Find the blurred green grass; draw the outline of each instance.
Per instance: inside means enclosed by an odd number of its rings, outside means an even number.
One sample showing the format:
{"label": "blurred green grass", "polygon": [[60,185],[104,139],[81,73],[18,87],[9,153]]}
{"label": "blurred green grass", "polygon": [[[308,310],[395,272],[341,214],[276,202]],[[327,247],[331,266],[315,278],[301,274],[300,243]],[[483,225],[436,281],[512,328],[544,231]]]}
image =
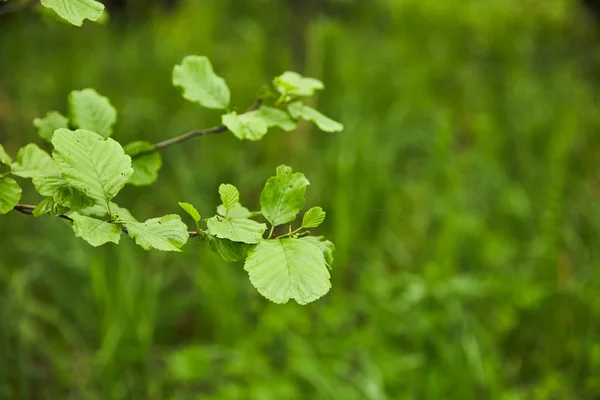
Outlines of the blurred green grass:
{"label": "blurred green grass", "polygon": [[[600,192],[599,50],[596,29],[573,1],[377,0],[367,6],[340,0],[342,15],[314,12],[299,36],[294,15],[286,2],[271,0],[253,2],[189,0],[170,14],[153,8],[135,21],[115,14],[105,25],[87,24],[80,30],[26,11],[0,20],[0,140],[10,152],[37,138],[31,120],[54,108],[64,112],[69,91],[91,86],[111,99],[120,114],[114,137],[123,143],[139,139],[154,141],[219,123],[219,115],[186,102],[170,82],[171,69],[187,54],[207,55],[231,86],[233,104],[241,110],[251,104],[261,84],[292,66],[325,82],[327,89],[316,98],[319,109],[346,124],[345,133],[325,135],[304,124],[296,133],[271,133],[260,143],[239,142],[230,135],[210,136],[164,151],[164,165],[158,182],[151,188],[126,188],[117,200],[142,219],[178,211],[177,201],[192,201],[205,216],[213,211],[221,181],[239,186],[244,202],[255,207],[264,180],[283,162],[306,174],[310,181],[307,205],[322,205],[329,215],[321,231],[337,244],[331,293],[310,306],[270,304],[252,288],[240,264],[224,264],[203,244],[190,241],[182,255],[145,252],[129,243],[97,249],[74,237],[66,222],[43,218],[36,220],[13,212],[0,219],[0,398],[47,399],[422,399],[592,399],[600,396],[600,210],[597,205]],[[35,193],[26,190],[24,202],[35,203]]]}

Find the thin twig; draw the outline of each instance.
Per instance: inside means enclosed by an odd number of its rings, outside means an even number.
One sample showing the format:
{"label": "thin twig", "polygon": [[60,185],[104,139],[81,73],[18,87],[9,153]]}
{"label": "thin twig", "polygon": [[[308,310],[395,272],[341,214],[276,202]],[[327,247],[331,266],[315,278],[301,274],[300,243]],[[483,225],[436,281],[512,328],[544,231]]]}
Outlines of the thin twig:
{"label": "thin twig", "polygon": [[[212,134],[217,134],[222,133],[228,131],[228,127],[224,125],[220,125],[214,127],[200,130],[196,130],[188,132],[176,137],[157,143],[152,145],[152,150],[144,151],[136,154],[131,157],[135,159],[155,151],[160,150],[185,141],[195,137],[204,136]],[[249,112],[258,109],[261,105],[263,100],[260,98],[246,111]]]}

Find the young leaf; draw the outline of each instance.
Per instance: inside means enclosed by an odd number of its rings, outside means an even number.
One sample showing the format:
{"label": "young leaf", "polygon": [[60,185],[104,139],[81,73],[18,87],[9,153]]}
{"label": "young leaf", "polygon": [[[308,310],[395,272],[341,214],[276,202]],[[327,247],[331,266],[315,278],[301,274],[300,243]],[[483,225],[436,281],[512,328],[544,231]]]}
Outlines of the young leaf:
{"label": "young leaf", "polygon": [[222,203],[225,209],[229,210],[234,208],[239,202],[239,193],[238,189],[234,186],[230,184],[221,184],[219,187],[219,192]]}
{"label": "young leaf", "polygon": [[265,122],[256,111],[248,112],[238,115],[235,111],[222,116],[222,122],[234,135],[240,139],[246,139],[254,141],[260,140],[267,132],[268,128],[267,124]]}
{"label": "young leaf", "polygon": [[93,89],[88,88],[80,91],[72,91],[69,96],[69,109],[71,120],[76,127],[94,132],[106,138],[112,135],[112,127],[115,123],[117,118],[117,113],[107,97],[102,96]]}
{"label": "young leaf", "polygon": [[333,252],[335,251],[335,247],[333,243],[329,240],[325,240],[322,236],[317,237],[313,236],[306,236],[299,239],[310,243],[318,247],[323,253],[326,261],[330,267],[333,263]]}
{"label": "young leaf", "polygon": [[31,143],[20,149],[17,154],[16,161],[12,165],[12,174],[25,178],[33,178],[33,177],[47,174],[51,172],[58,174],[60,173],[57,165],[50,155],[35,144]]}
{"label": "young leaf", "polygon": [[224,218],[216,216],[215,217],[207,219],[207,224],[210,234],[222,239],[228,239],[235,242],[239,242],[251,244],[257,243],[262,237],[266,229],[266,224],[257,222],[246,218]]}
{"label": "young leaf", "polygon": [[343,131],[343,125],[340,123],[322,114],[313,108],[305,105],[298,101],[288,104],[288,110],[293,118],[311,121],[317,125],[322,131],[329,132]]}
{"label": "young leaf", "polygon": [[7,154],[2,145],[0,145],[0,165],[3,164],[9,166],[11,165],[12,161],[11,157]]}
{"label": "young leaf", "polygon": [[218,254],[224,261],[229,262],[235,262],[246,258],[248,249],[252,246],[244,243],[234,242],[230,240],[224,239],[220,239],[213,236],[207,236],[211,249]]}
{"label": "young leaf", "polygon": [[[158,176],[158,173],[162,165],[162,159],[160,153],[153,151],[152,143],[145,141],[135,141],[124,146],[124,149],[127,154],[132,157],[132,165],[134,172],[127,183],[136,186],[142,186],[149,185],[155,182]],[[140,157],[133,157],[143,152],[148,152]]]}
{"label": "young leaf", "polygon": [[217,208],[217,213],[222,216],[226,217],[239,218],[248,218],[251,214],[249,210],[245,207],[243,207],[240,203],[236,203],[233,208],[229,209],[230,210],[226,209],[224,205],[219,205]]}
{"label": "young leaf", "polygon": [[229,106],[230,98],[230,92],[225,80],[214,73],[212,66],[208,58],[201,56],[187,56],[183,60],[181,65],[176,65],[173,70],[173,85],[183,87],[183,97],[188,100],[199,104],[204,107],[214,109],[225,109]]}
{"label": "young leaf", "polygon": [[292,131],[297,128],[297,123],[291,119],[288,113],[280,109],[273,107],[262,105],[256,112],[258,115],[265,123],[269,127],[278,126],[282,129],[286,131]]}
{"label": "young leaf", "polygon": [[42,200],[38,204],[35,208],[32,213],[35,218],[39,217],[47,214],[53,216],[57,216],[64,213],[68,211],[68,208],[60,205],[56,203],[52,197],[47,197]]}
{"label": "young leaf", "polygon": [[268,178],[260,197],[261,210],[263,215],[274,227],[294,220],[296,216],[305,204],[305,192],[309,182],[302,173],[293,173],[291,168],[284,165],[277,167],[276,176]]}
{"label": "young leaf", "polygon": [[316,90],[320,90],[324,88],[323,82],[313,78],[307,78],[293,71],[287,71],[275,78],[273,82],[274,86],[280,93],[285,94],[299,96],[312,96]]}
{"label": "young leaf", "polygon": [[53,135],[56,129],[63,128],[68,128],[68,119],[60,113],[56,111],[50,111],[42,118],[35,118],[33,121],[33,125],[37,128],[39,136],[47,141],[51,141]]}
{"label": "young leaf", "polygon": [[95,247],[111,242],[118,244],[120,239],[121,230],[118,225],[112,224],[99,219],[91,218],[77,213],[73,213],[69,216],[73,219],[73,229],[75,233],[75,236],[80,237],[85,240],[91,245]]}
{"label": "young leaf", "polygon": [[149,219],[143,223],[126,221],[124,226],[127,228],[129,236],[132,237],[137,244],[146,250],[155,249],[165,251],[175,251],[179,252],[181,247],[187,242],[189,236],[186,225],[183,223],[178,215],[166,215],[160,218]]}
{"label": "young leaf", "polygon": [[84,19],[88,19],[92,21],[98,20],[102,15],[104,8],[103,4],[93,0],[41,0],[41,4],[46,7],[50,8],[55,11],[58,15],[72,24],[77,26],[81,26]]}
{"label": "young leaf", "polygon": [[321,207],[313,207],[304,214],[302,224],[302,228],[316,228],[324,221],[326,214]]}
{"label": "young leaf", "polygon": [[249,274],[250,281],[264,297],[276,303],[286,303],[289,299],[293,299],[300,304],[307,304],[325,295],[331,287],[330,276],[322,251],[316,246],[306,241],[290,238],[274,240],[261,240],[254,248],[249,251],[244,267]]}
{"label": "young leaf", "polygon": [[77,188],[72,185],[65,180],[60,172],[56,163],[44,174],[38,174],[33,177],[32,182],[39,193],[44,196],[52,197],[58,205],[74,210],[90,207],[96,203],[96,200],[88,197],[84,191]]}
{"label": "young leaf", "polygon": [[13,178],[5,177],[0,179],[0,214],[5,214],[12,210],[18,203],[21,197],[22,190],[18,184]]}
{"label": "young leaf", "polygon": [[200,228],[198,224],[199,223],[201,219],[201,215],[200,214],[194,206],[188,203],[182,202],[178,202],[179,206],[191,216],[195,222],[198,231],[200,231]]}
{"label": "young leaf", "polygon": [[102,205],[106,204],[107,208],[110,201],[120,191],[134,171],[131,166],[131,159],[124,151],[120,144],[109,138],[105,139],[93,132],[81,129],[74,132],[64,129],[60,129],[55,132],[52,142],[55,148],[53,156],[59,166],[66,181]]}

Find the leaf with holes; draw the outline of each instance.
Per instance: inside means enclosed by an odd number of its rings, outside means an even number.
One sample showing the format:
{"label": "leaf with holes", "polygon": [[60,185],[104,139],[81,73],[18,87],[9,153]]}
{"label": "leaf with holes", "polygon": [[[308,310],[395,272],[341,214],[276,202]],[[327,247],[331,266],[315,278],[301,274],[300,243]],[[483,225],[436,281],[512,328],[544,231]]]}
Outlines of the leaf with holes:
{"label": "leaf with holes", "polygon": [[212,66],[208,58],[201,56],[187,56],[183,60],[181,65],[176,65],[173,70],[173,74],[172,78],[174,86],[179,86],[183,88],[183,97],[188,100],[199,104],[204,107],[214,109],[225,109],[229,106],[230,98],[230,92],[225,80],[214,73]]}
{"label": "leaf with holes", "polygon": [[104,9],[104,5],[94,0],[41,0],[42,5],[55,11],[58,15],[72,24],[77,26],[81,26],[84,19],[88,19],[92,21],[96,21],[102,16]]}
{"label": "leaf with holes", "polygon": [[181,247],[187,242],[189,236],[186,226],[178,215],[166,215],[160,218],[149,219],[143,223],[126,221],[125,226],[130,237],[132,237],[137,244],[146,250],[155,249],[165,251],[174,251],[179,252]]}
{"label": "leaf with holes", "polygon": [[248,272],[251,283],[262,295],[273,302],[282,304],[292,299],[301,304],[307,304],[325,295],[331,287],[330,276],[322,251],[315,245],[306,241],[288,238],[275,240],[261,240],[254,248],[249,251],[244,268]]}
{"label": "leaf with holes", "polygon": [[68,128],[68,119],[60,113],[56,111],[50,111],[42,118],[35,118],[33,121],[33,125],[37,128],[39,136],[47,141],[51,141],[53,135],[55,131],[60,128]]}
{"label": "leaf with holes", "polygon": [[344,127],[342,124],[322,114],[318,111],[297,101],[288,105],[288,110],[293,118],[298,119],[303,119],[315,123],[322,131],[329,132],[333,132],[342,131]]}
{"label": "leaf with holes", "polygon": [[117,115],[116,109],[112,105],[107,97],[102,96],[93,89],[88,88],[80,91],[72,91],[69,96],[69,109],[71,120],[76,127],[94,132],[106,138],[112,135],[112,126],[116,123]]}
{"label": "leaf with holes", "polygon": [[275,176],[269,178],[261,194],[260,198],[261,210],[263,215],[272,225],[277,226],[294,220],[296,216],[305,205],[305,192],[309,182],[302,173],[294,173],[290,167],[282,165],[277,168]]}

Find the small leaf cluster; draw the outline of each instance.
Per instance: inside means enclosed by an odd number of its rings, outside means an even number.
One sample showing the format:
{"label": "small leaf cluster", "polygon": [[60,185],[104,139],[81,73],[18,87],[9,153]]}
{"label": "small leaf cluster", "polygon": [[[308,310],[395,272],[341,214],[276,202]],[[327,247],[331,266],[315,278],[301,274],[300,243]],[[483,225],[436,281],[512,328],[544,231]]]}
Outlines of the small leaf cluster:
{"label": "small leaf cluster", "polygon": [[[212,217],[204,219],[192,204],[180,202],[182,209],[192,217],[195,229],[189,231],[179,215],[171,213],[141,222],[128,210],[114,201],[125,185],[145,186],[155,182],[163,161],[157,149],[161,147],[142,140],[122,145],[112,137],[117,119],[117,112],[108,98],[89,88],[70,92],[67,103],[68,112],[51,111],[32,122],[42,140],[41,144],[30,143],[18,150],[14,160],[0,144],[0,214],[5,214],[14,209],[38,217],[45,215],[59,217],[68,221],[75,235],[95,246],[120,242],[121,235],[126,235],[145,250],[180,251],[190,237],[201,237],[227,262],[243,260],[251,282],[263,296],[277,303],[286,303],[290,298],[301,304],[306,304],[324,295],[331,287],[329,269],[332,263],[333,244],[321,237],[310,236],[309,229],[316,228],[325,220],[325,212],[319,207],[313,207],[305,213],[299,226],[294,229],[293,224],[305,204],[305,192],[309,182],[304,175],[284,165],[277,168],[276,175],[268,179],[260,196],[260,211],[251,211],[241,204],[239,190],[231,184],[222,184],[219,188],[221,203]],[[287,71],[274,79],[271,86],[276,90],[265,98],[259,98],[250,111],[239,113],[230,109],[230,92],[225,80],[217,75],[208,59],[201,56],[189,56],[173,69],[172,79],[175,86],[182,88],[184,98],[207,108],[226,111],[222,116],[223,125],[209,131],[231,131],[238,139],[260,140],[272,126],[287,131],[295,130],[298,118],[313,121],[321,130],[332,132],[342,130],[342,125],[301,102],[300,98],[312,95],[325,86],[320,81]],[[78,6],[70,6],[70,0],[43,1],[73,21],[79,21],[84,9],[91,11],[93,0],[77,0]],[[22,189],[17,179],[28,179],[41,197],[36,207],[19,205]],[[190,138],[185,134],[167,141],[172,145]],[[274,233],[283,225],[289,225],[288,231],[278,235]]]}

